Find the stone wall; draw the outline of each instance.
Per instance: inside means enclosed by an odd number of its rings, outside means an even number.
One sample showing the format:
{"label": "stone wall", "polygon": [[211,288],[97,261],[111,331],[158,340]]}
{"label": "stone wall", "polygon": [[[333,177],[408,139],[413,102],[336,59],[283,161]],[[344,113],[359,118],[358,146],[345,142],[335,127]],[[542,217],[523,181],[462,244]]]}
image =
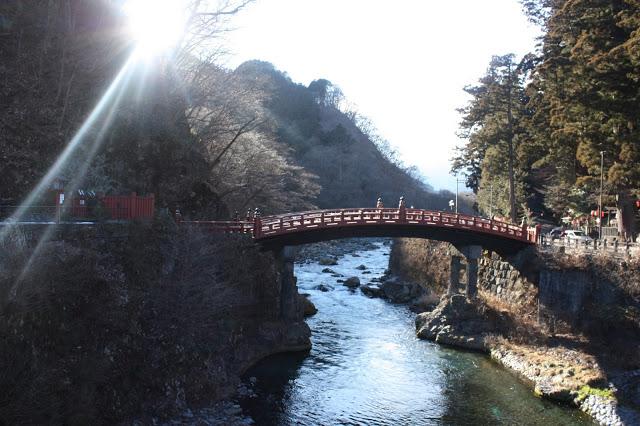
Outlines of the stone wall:
{"label": "stone wall", "polygon": [[[612,326],[629,330],[640,330],[640,261],[631,259],[624,260],[604,257],[542,254],[531,248],[506,259],[493,252],[484,251],[478,263],[478,285],[480,298],[491,298],[500,302],[503,307],[515,313],[534,315],[540,322],[561,321],[576,331],[599,335],[610,333]],[[441,294],[445,291],[449,280],[450,259],[452,254],[460,254],[448,243],[415,239],[395,239],[390,260],[390,272],[402,279],[420,284],[429,291]],[[464,292],[465,278],[462,270],[459,292]]]}
{"label": "stone wall", "polygon": [[[496,254],[485,251],[482,257],[479,261],[478,286],[481,293],[489,294],[504,302],[515,306],[518,308],[530,308],[536,305],[538,296],[537,275],[534,270],[531,274],[531,266],[528,262],[535,262],[535,254],[530,253],[533,257],[527,260],[527,264],[523,265],[523,262],[517,262],[505,260]],[[522,272],[524,265],[529,273]]]}

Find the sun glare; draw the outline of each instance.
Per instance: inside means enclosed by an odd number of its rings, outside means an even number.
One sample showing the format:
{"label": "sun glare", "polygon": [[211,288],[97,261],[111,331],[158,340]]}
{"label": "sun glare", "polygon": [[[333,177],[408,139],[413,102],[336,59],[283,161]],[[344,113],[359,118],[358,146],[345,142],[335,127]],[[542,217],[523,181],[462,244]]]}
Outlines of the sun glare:
{"label": "sun glare", "polygon": [[128,0],[124,6],[124,10],[129,19],[130,25],[130,30],[140,49],[145,53],[158,53],[174,46],[183,35],[186,23],[185,1],[175,0]]}

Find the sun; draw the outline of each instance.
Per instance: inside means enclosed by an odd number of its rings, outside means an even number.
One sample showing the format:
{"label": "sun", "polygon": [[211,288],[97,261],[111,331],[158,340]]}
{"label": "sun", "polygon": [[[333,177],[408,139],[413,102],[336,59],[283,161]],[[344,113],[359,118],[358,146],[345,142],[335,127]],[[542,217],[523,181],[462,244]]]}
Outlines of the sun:
{"label": "sun", "polygon": [[124,5],[124,11],[129,20],[130,31],[140,51],[147,54],[155,54],[174,47],[180,40],[184,33],[187,19],[184,0],[128,0]]}

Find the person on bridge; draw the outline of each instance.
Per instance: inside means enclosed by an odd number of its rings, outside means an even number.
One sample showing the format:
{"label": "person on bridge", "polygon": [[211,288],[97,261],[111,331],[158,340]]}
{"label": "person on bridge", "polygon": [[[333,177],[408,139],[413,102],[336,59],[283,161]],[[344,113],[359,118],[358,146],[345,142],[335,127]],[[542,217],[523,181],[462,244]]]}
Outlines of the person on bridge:
{"label": "person on bridge", "polygon": [[399,202],[399,208],[404,208],[405,206],[404,196],[401,196]]}
{"label": "person on bridge", "polygon": [[384,208],[383,202],[381,197],[380,197],[377,199],[376,208],[380,209]]}

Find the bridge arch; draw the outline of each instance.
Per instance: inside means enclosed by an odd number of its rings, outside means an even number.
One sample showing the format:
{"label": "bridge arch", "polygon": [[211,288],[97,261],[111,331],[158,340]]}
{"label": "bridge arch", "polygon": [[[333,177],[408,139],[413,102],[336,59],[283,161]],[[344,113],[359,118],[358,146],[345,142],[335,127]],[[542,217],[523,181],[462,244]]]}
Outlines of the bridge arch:
{"label": "bridge arch", "polygon": [[359,208],[309,211],[261,217],[257,212],[251,220],[181,222],[186,225],[198,226],[213,232],[240,233],[249,235],[266,250],[274,250],[279,271],[283,318],[295,315],[299,310],[296,284],[293,272],[294,255],[291,246],[336,239],[356,237],[402,237],[431,239],[452,243],[460,253],[451,255],[449,293],[458,288],[460,260],[463,256],[467,262],[466,295],[472,299],[477,294],[477,280],[478,260],[484,248],[506,256],[511,256],[536,243],[539,230],[521,227],[508,223],[474,216],[419,209],[407,209],[402,205],[398,208]]}
{"label": "bridge arch", "polygon": [[514,254],[530,245],[535,244],[536,238],[535,231],[507,223],[474,216],[418,209],[393,209],[358,208],[354,209],[319,210],[255,218],[251,228],[255,241],[268,249],[278,249],[278,247],[304,244],[343,238],[360,237],[400,237],[430,239],[452,243],[456,247],[475,245],[506,255]]}

